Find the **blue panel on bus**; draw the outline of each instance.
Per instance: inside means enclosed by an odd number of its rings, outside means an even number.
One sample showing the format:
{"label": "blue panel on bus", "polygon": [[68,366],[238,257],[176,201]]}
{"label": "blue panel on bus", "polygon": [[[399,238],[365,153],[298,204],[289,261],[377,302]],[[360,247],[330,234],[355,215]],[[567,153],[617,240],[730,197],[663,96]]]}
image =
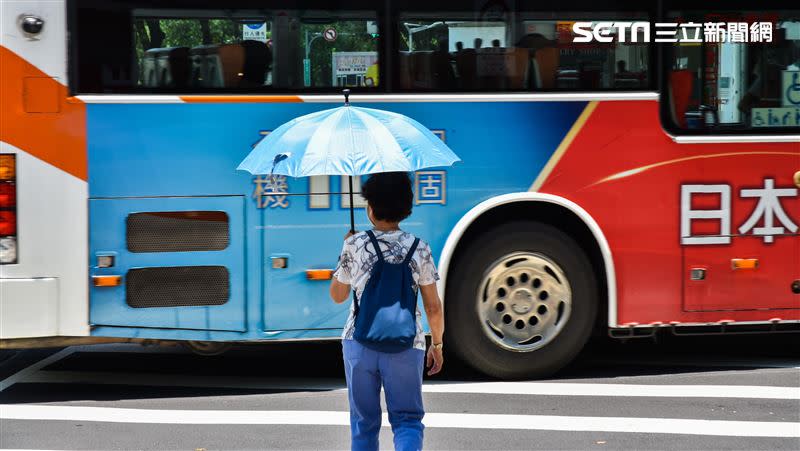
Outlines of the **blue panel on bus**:
{"label": "blue panel on bus", "polygon": [[[244,331],[246,304],[244,250],[244,198],[240,196],[222,197],[107,199],[90,200],[90,277],[121,276],[121,284],[114,286],[90,286],[90,324],[96,325],[181,329]],[[113,257],[113,267],[100,267],[101,257]],[[225,220],[213,224],[206,216],[221,215]],[[191,212],[197,219],[186,220],[186,212]],[[203,224],[212,224],[215,230],[206,231],[209,227]],[[179,250],[181,246],[199,250]]]}
{"label": "blue panel on bus", "polygon": [[[248,243],[243,253],[247,273],[242,275],[247,296],[245,332],[237,336],[241,339],[299,336],[332,337],[339,335],[347,314],[347,305],[335,305],[328,299],[326,282],[306,280],[305,269],[335,267],[343,236],[349,226],[347,199],[335,193],[309,197],[309,179],[285,179],[289,196],[271,195],[263,179],[234,170],[255,144],[266,133],[297,116],[332,107],[328,104],[294,103],[245,103],[241,104],[166,104],[88,105],[89,190],[92,198],[207,196],[240,196],[245,212],[238,239]],[[434,255],[438,256],[451,229],[468,210],[484,200],[506,193],[527,191],[584,108],[585,102],[408,103],[367,104],[411,116],[440,135],[462,159],[456,166],[417,175],[415,211],[402,227],[430,242]],[[326,180],[328,192],[347,191],[338,176]],[[356,210],[356,221],[361,229],[369,225],[363,208]],[[287,258],[287,268],[271,268],[271,258]],[[180,338],[199,339],[195,331],[176,332]],[[119,336],[131,336],[131,329],[116,329]],[[92,211],[92,222],[99,221],[98,212]],[[106,327],[97,333],[110,334]],[[92,243],[97,239],[92,228]],[[92,312],[98,301],[92,300]],[[218,338],[231,339],[228,334]]]}

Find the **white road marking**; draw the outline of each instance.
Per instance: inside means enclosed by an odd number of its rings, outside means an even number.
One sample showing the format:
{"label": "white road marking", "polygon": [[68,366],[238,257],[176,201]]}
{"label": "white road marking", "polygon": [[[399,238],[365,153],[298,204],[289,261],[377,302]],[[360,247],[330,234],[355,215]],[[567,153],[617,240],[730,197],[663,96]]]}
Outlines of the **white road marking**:
{"label": "white road marking", "polygon": [[0,382],[0,393],[16,383],[24,380],[34,374],[40,369],[45,367],[57,361],[62,359],[75,352],[75,348],[69,347],[61,350],[13,374]]}
{"label": "white road marking", "polygon": [[482,382],[484,383],[436,384],[424,386],[423,391],[430,393],[477,393],[576,396],[639,397],[711,398],[744,398],[800,400],[800,387],[745,386],[741,385],[655,385],[633,384],[575,383],[510,382],[509,382]]}
{"label": "white road marking", "polygon": [[[542,430],[563,431],[589,431],[724,436],[800,438],[800,422],[771,422],[710,420],[658,418],[604,417],[438,413],[428,413],[423,422],[429,428],[486,429]],[[11,420],[80,421],[114,423],[143,424],[285,425],[318,425],[349,426],[349,412],[339,411],[231,411],[209,410],[167,410],[37,405],[4,405],[0,412],[0,419]],[[389,426],[388,421],[384,413],[383,426]]]}
{"label": "white road marking", "polygon": [[[633,384],[532,382],[426,382],[422,388],[424,393],[516,394],[523,395],[562,396],[707,398],[800,400],[800,387],[749,386],[739,385],[655,385]],[[346,390],[343,380],[298,378],[272,379],[249,377],[203,376],[182,375],[178,378],[168,374],[53,371],[46,371],[28,375],[24,383],[73,383],[117,385],[159,386],[283,390]]]}
{"label": "white road marking", "polygon": [[589,360],[592,363],[598,363],[606,365],[619,365],[673,368],[677,366],[709,368],[717,367],[722,368],[793,369],[800,369],[800,361],[793,359],[769,358],[742,358],[732,357],[721,360],[711,360],[707,358],[693,358],[685,357],[668,358],[664,357],[653,359],[628,359],[622,358]]}

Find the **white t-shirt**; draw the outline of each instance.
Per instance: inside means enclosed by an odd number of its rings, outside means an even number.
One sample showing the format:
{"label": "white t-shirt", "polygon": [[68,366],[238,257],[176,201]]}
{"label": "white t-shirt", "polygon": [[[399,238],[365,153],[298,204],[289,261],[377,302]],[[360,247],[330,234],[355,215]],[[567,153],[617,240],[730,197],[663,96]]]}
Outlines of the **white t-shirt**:
{"label": "white t-shirt", "polygon": [[[359,232],[345,241],[334,276],[339,282],[350,285],[360,299],[369,278],[371,270],[377,259],[374,247],[366,232]],[[401,230],[386,232],[373,230],[385,260],[389,263],[396,264],[400,263],[404,260],[416,237]],[[434,284],[439,278],[430,247],[426,242],[420,240],[416,250],[410,262],[416,292],[419,286]],[[417,349],[425,350],[425,341],[419,305],[417,303],[416,314],[416,334],[413,347]],[[342,339],[353,339],[355,322],[354,311],[355,306],[351,299],[350,312],[342,334]]]}

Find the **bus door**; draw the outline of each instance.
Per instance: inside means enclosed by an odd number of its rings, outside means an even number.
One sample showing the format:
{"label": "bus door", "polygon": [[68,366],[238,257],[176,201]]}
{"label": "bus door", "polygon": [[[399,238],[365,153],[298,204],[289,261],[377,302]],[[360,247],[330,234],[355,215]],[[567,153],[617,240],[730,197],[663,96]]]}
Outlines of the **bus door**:
{"label": "bus door", "polygon": [[[800,142],[769,139],[772,134],[793,135],[800,131],[800,104],[785,96],[792,92],[789,81],[794,74],[800,74],[800,17],[797,11],[781,12],[745,12],[725,18],[730,22],[742,22],[751,35],[765,22],[771,34],[769,40],[726,39],[719,42],[680,42],[671,47],[667,64],[670,113],[667,117],[675,134],[702,134],[710,143],[680,144],[681,154],[690,162],[681,173],[680,211],[684,311],[710,311],[800,308],[800,182],[794,176],[800,169]],[[674,12],[676,19],[699,22],[713,21],[716,13]],[[725,143],[713,137],[743,131],[758,136],[747,142],[742,140]]]}
{"label": "bus door", "polygon": [[244,331],[245,325],[244,202],[244,196],[138,198],[124,199],[94,199],[90,201],[90,323],[94,326],[108,326],[230,331]]}
{"label": "bus door", "polygon": [[[346,321],[348,310],[347,304],[336,305],[329,297],[329,286],[331,277],[341,251],[344,237],[350,228],[349,201],[347,178],[336,176],[320,176],[298,179],[281,176],[260,176],[255,183],[263,185],[256,191],[260,194],[255,200],[262,213],[264,252],[266,259],[264,297],[264,321],[267,330],[290,330],[341,329]],[[360,196],[355,195],[356,228],[363,231],[368,221],[364,212],[365,203]],[[354,178],[354,192],[360,190],[360,180]]]}

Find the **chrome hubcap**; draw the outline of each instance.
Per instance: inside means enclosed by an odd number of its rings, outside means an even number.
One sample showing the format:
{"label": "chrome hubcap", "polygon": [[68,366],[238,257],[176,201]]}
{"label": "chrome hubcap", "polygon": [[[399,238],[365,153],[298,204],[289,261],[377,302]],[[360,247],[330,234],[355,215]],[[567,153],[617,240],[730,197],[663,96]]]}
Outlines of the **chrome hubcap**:
{"label": "chrome hubcap", "polygon": [[571,291],[569,283],[562,269],[550,259],[540,254],[528,252],[519,252],[504,256],[492,264],[484,274],[477,297],[478,311],[483,331],[494,343],[508,350],[520,352],[528,352],[541,348],[551,341],[561,330],[568,320],[571,310]]}

